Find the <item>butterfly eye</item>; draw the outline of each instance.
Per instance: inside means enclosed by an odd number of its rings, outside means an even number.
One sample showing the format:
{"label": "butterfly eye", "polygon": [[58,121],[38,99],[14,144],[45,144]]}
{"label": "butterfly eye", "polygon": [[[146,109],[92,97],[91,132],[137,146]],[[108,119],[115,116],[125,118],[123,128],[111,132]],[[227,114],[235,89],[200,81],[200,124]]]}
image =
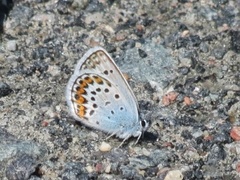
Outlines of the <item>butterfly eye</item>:
{"label": "butterfly eye", "polygon": [[145,131],[148,129],[149,125],[149,123],[145,120],[141,120],[140,123],[144,132]]}
{"label": "butterfly eye", "polygon": [[141,122],[141,126],[144,127],[146,126],[146,124],[145,120],[142,120]]}

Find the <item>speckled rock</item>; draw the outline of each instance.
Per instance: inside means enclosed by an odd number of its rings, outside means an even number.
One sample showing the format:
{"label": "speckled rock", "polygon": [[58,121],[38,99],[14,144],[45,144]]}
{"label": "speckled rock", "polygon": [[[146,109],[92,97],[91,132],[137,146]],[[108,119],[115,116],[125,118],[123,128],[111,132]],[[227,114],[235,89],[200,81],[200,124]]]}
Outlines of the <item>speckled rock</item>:
{"label": "speckled rock", "polygon": [[9,179],[16,180],[25,179],[29,179],[31,174],[33,174],[37,169],[38,164],[37,164],[36,160],[32,157],[28,155],[22,155],[22,156],[18,158],[12,162],[11,163],[7,168],[6,171],[6,177]]}

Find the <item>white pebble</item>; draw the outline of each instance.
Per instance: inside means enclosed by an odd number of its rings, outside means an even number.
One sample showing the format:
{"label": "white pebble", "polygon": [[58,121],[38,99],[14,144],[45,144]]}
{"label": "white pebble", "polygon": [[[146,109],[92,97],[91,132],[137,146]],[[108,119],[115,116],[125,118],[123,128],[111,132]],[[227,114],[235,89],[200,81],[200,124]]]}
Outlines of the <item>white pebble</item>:
{"label": "white pebble", "polygon": [[17,44],[15,40],[11,40],[9,41],[8,41],[6,45],[6,49],[10,51],[16,51],[17,49]]}
{"label": "white pebble", "polygon": [[177,180],[182,180],[183,178],[183,176],[180,170],[172,170],[168,172],[164,179],[165,180],[174,180],[172,179]]}
{"label": "white pebble", "polygon": [[99,150],[103,152],[107,152],[111,150],[112,147],[110,146],[111,145],[105,142],[102,142],[99,148]]}

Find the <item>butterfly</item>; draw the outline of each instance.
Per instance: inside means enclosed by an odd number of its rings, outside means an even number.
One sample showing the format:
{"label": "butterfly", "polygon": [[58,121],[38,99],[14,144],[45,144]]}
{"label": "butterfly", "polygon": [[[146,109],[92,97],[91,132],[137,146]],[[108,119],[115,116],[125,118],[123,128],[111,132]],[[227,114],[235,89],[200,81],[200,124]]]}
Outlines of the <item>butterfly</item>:
{"label": "butterfly", "polygon": [[123,76],[123,75],[113,60],[107,52],[107,51],[100,47],[95,47],[88,50],[82,57],[77,64],[73,73],[68,82],[66,89],[66,99],[71,115],[78,121],[87,126],[110,134],[110,137],[115,135],[117,137],[123,139],[123,142],[132,136],[137,138],[137,143],[143,132],[150,126],[146,120],[140,120],[138,103],[129,85]]}

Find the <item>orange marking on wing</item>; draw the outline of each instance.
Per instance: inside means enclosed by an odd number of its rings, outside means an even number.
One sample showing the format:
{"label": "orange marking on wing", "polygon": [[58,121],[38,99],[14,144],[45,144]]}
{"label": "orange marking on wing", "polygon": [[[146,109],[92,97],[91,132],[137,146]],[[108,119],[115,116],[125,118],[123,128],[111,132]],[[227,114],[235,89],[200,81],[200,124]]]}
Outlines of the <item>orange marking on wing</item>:
{"label": "orange marking on wing", "polygon": [[80,97],[75,101],[79,104],[83,104],[85,101],[86,103],[86,99],[82,96],[78,96]]}
{"label": "orange marking on wing", "polygon": [[80,95],[87,93],[86,92],[84,88],[80,88],[77,90],[77,94]]}
{"label": "orange marking on wing", "polygon": [[80,83],[80,88],[84,88],[88,86],[87,82],[85,80],[81,80]]}
{"label": "orange marking on wing", "polygon": [[103,82],[102,78],[101,78],[97,76],[93,76],[94,79],[96,83],[101,84],[103,84]]}
{"label": "orange marking on wing", "polygon": [[93,82],[93,80],[89,77],[85,77],[84,79],[87,84],[92,84]]}
{"label": "orange marking on wing", "polygon": [[86,109],[82,104],[79,109],[81,111],[85,111]]}
{"label": "orange marking on wing", "polygon": [[81,106],[80,107],[78,113],[79,116],[83,118],[86,113],[86,109],[83,105]]}

